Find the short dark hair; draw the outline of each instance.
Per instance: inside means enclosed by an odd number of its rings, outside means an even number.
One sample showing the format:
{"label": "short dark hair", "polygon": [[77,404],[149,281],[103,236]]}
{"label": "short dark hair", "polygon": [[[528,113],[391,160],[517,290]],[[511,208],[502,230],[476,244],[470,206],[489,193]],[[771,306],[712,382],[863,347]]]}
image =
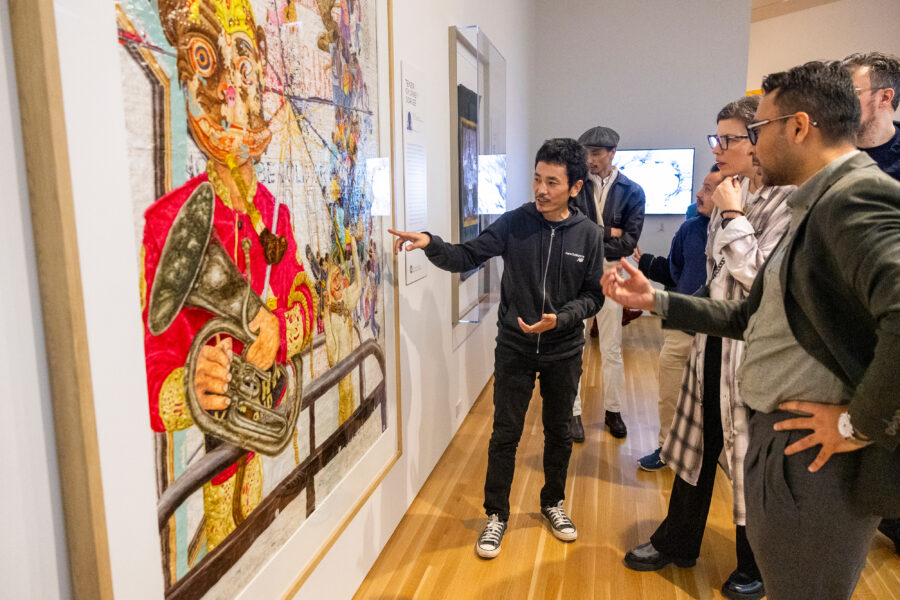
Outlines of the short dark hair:
{"label": "short dark hair", "polygon": [[778,91],[773,103],[786,113],[806,112],[815,123],[826,143],[834,143],[849,141],[855,145],[861,117],[860,103],[856,95],[851,77],[842,64],[836,61],[827,62],[813,61],[791,68],[790,70],[771,74],[763,78],[762,87],[766,95]]}
{"label": "short dark hair", "polygon": [[760,96],[754,94],[749,96],[742,97],[728,104],[720,110],[717,116],[717,122],[729,119],[736,119],[746,125],[752,122],[760,101]]}
{"label": "short dark hair", "polygon": [[536,154],[535,167],[540,162],[564,166],[566,170],[569,188],[573,187],[576,182],[585,180],[588,174],[587,161],[587,155],[584,147],[575,140],[570,138],[553,138],[545,141]]}
{"label": "short dark hair", "polygon": [[852,73],[856,68],[869,67],[870,85],[876,89],[892,88],[894,92],[892,103],[892,108],[896,111],[900,103],[900,57],[880,52],[870,52],[868,53],[854,53],[843,59],[842,64]]}

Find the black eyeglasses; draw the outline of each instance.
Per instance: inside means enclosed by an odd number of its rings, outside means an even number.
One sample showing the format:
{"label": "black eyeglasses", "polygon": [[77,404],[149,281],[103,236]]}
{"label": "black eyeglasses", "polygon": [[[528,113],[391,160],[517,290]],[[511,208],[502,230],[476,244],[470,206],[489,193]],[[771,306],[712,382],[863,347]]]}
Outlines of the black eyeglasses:
{"label": "black eyeglasses", "polygon": [[[753,122],[746,126],[749,141],[753,145],[757,144],[760,128],[765,125],[773,122],[794,117],[797,113],[792,113],[794,114],[785,115],[761,121]],[[810,125],[814,127],[818,125],[816,121],[810,121]]]}
{"label": "black eyeglasses", "polygon": [[741,139],[749,139],[749,135],[708,135],[707,137],[710,148],[713,150],[720,146],[723,151],[728,149],[729,144],[733,141]]}

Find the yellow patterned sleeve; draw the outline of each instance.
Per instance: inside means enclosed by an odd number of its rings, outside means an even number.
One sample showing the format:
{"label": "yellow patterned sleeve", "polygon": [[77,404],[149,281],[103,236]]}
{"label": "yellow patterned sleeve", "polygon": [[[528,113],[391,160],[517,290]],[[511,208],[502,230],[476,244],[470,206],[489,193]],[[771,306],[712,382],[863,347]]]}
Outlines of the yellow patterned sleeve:
{"label": "yellow patterned sleeve", "polygon": [[141,247],[140,262],[140,279],[139,283],[140,289],[141,308],[142,314],[145,309],[147,304],[147,293],[146,270],[145,264],[146,258],[146,248],[143,244]]}
{"label": "yellow patterned sleeve", "polygon": [[172,371],[163,383],[159,395],[159,415],[167,431],[183,430],[194,424],[185,398],[184,387],[184,380],[185,368],[181,367]]}

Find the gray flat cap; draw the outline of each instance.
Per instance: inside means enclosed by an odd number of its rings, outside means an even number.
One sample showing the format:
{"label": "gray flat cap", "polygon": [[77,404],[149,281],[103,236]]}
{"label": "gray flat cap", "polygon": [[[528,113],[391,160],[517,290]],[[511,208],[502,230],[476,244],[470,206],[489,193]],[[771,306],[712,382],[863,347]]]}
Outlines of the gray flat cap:
{"label": "gray flat cap", "polygon": [[578,142],[582,145],[588,147],[601,147],[608,148],[617,147],[620,137],[618,133],[612,129],[607,127],[598,126],[588,130],[578,138]]}

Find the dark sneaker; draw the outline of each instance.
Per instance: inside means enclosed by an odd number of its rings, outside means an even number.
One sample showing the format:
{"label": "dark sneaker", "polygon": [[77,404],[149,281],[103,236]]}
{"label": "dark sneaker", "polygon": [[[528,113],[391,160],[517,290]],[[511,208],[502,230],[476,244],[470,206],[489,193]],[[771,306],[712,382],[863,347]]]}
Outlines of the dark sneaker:
{"label": "dark sneaker", "polygon": [[563,508],[563,501],[561,500],[555,505],[549,505],[541,508],[541,513],[547,520],[553,535],[560,540],[569,542],[577,539],[577,531],[574,525],[565,512]]}
{"label": "dark sneaker", "polygon": [[878,531],[882,533],[890,539],[894,544],[897,554],[900,555],[900,519],[883,519],[878,526]]}
{"label": "dark sneaker", "polygon": [[501,541],[507,527],[507,523],[500,520],[498,514],[493,514],[489,516],[487,524],[478,539],[475,546],[476,552],[480,557],[488,559],[496,557],[500,553],[501,545]]}
{"label": "dark sneaker", "polygon": [[696,563],[696,559],[678,559],[661,553],[649,542],[632,548],[627,552],[623,560],[626,567],[636,571],[655,571],[660,569],[671,563],[681,568],[693,567]]}
{"label": "dark sneaker", "polygon": [[585,434],[581,417],[580,415],[573,415],[570,424],[570,429],[573,440],[576,443],[584,443],[585,439]]}
{"label": "dark sneaker", "polygon": [[606,411],[605,416],[605,423],[611,435],[617,438],[624,438],[627,433],[627,428],[619,412]]}
{"label": "dark sneaker", "polygon": [[661,457],[661,447],[656,449],[653,453],[643,457],[638,460],[639,466],[642,470],[653,472],[662,469],[666,463]]}
{"label": "dark sneaker", "polygon": [[744,573],[736,569],[729,577],[723,585],[721,590],[724,596],[730,600],[761,600],[765,595],[765,589],[762,581]]}

